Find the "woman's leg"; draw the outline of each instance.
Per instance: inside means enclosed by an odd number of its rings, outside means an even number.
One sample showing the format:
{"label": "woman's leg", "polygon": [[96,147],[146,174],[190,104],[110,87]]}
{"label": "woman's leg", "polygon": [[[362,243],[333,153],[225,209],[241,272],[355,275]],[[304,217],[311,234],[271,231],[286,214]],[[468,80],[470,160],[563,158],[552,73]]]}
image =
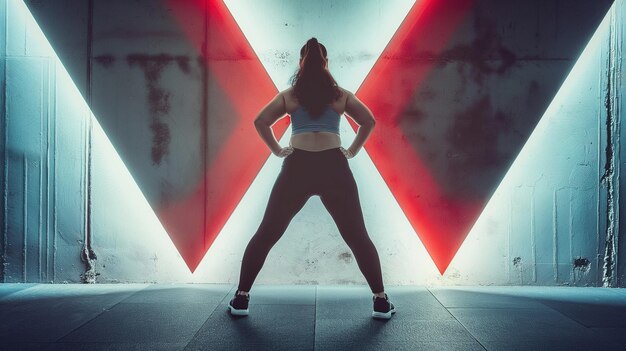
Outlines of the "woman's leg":
{"label": "woman's leg", "polygon": [[246,247],[242,261],[238,289],[247,292],[251,289],[252,285],[263,265],[268,254],[271,249],[284,233],[295,214],[299,212],[310,197],[302,185],[301,179],[294,173],[292,167],[283,167],[272,189],[262,222]]}
{"label": "woman's leg", "polygon": [[357,262],[359,268],[366,279],[371,289],[374,294],[380,293],[384,291],[381,269],[378,253],[366,230],[359,198],[357,186],[352,173],[349,169],[347,159],[345,164],[339,167],[340,179],[336,179],[328,184],[319,196],[321,200],[335,222],[341,235],[353,253]]}

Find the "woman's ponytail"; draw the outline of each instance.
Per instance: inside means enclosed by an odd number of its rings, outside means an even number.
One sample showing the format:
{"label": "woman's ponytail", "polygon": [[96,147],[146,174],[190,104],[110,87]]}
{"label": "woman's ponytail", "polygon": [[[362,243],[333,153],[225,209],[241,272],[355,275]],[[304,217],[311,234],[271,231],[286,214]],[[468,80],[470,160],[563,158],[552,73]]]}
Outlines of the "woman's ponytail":
{"label": "woman's ponytail", "polygon": [[336,82],[330,73],[326,68],[327,64],[327,52],[325,47],[318,42],[317,38],[313,37],[307,41],[300,51],[300,55],[302,60],[302,65],[295,74],[292,79],[292,84],[295,94],[298,99],[300,104],[305,107],[312,116],[320,116],[331,102],[336,100],[341,96],[341,92]]}
{"label": "woman's ponytail", "polygon": [[305,48],[305,52],[303,58],[303,69],[305,72],[312,71],[319,71],[325,68],[326,61],[323,54],[317,38],[313,37],[306,42]]}

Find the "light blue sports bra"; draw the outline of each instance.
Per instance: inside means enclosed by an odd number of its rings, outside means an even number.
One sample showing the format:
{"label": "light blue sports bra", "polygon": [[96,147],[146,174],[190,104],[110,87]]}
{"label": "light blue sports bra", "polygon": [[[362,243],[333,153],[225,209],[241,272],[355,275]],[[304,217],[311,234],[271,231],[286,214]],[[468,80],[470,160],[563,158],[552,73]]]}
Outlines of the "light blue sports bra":
{"label": "light blue sports bra", "polygon": [[292,135],[305,132],[314,131],[325,131],[335,133],[339,135],[339,125],[341,116],[337,114],[329,104],[323,114],[316,119],[312,119],[308,112],[301,106],[291,114]]}

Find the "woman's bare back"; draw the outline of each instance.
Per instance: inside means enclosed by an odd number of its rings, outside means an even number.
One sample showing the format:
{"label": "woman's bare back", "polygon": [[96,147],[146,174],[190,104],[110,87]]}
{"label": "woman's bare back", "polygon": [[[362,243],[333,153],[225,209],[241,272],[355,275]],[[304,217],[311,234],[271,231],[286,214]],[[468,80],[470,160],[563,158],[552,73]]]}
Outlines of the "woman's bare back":
{"label": "woman's bare back", "polygon": [[[309,151],[322,151],[327,149],[336,148],[341,146],[341,141],[340,136],[332,132],[318,131],[313,131],[311,132],[305,132],[292,135],[290,139],[290,145],[292,147]],[[285,102],[287,113],[290,115],[300,107],[299,103],[293,91],[293,86],[284,91]],[[340,88],[342,93],[339,99],[338,99],[331,104],[332,109],[341,116],[343,115],[346,109],[346,102],[348,94],[344,89]]]}

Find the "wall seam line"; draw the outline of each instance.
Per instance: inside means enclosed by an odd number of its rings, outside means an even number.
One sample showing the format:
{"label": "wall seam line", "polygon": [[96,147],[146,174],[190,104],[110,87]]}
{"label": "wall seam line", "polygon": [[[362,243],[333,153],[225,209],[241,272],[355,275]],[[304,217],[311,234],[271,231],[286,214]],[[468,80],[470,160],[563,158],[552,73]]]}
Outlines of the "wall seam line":
{"label": "wall seam line", "polygon": [[8,61],[6,55],[7,49],[8,23],[8,1],[3,2],[4,10],[3,14],[4,18],[4,30],[5,36],[3,52],[4,52],[3,78],[5,83],[2,89],[2,107],[4,127],[3,134],[3,158],[4,163],[3,182],[3,192],[2,196],[3,204],[3,222],[2,245],[2,254],[0,258],[0,283],[6,283],[6,268],[8,264],[6,261],[6,255],[8,223],[8,172],[9,168],[7,143],[8,139],[8,129],[9,121],[6,101],[7,97],[6,80],[7,82],[6,66]]}

